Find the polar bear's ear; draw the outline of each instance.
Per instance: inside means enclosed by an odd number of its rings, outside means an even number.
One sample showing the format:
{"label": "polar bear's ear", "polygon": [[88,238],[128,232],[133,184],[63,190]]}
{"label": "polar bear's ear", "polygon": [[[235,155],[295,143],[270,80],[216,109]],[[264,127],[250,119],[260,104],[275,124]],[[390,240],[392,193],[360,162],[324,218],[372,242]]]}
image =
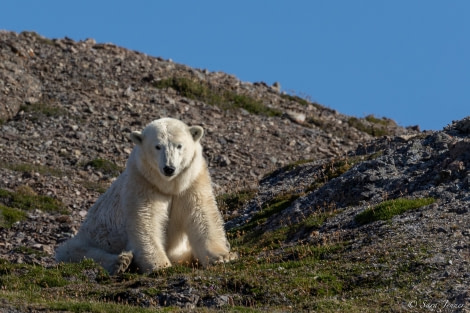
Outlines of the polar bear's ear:
{"label": "polar bear's ear", "polygon": [[131,133],[130,137],[133,142],[138,145],[141,145],[143,141],[143,136],[141,132],[135,131]]}
{"label": "polar bear's ear", "polygon": [[194,141],[196,142],[199,141],[202,136],[203,136],[204,132],[203,128],[200,126],[193,126],[189,128],[189,129]]}

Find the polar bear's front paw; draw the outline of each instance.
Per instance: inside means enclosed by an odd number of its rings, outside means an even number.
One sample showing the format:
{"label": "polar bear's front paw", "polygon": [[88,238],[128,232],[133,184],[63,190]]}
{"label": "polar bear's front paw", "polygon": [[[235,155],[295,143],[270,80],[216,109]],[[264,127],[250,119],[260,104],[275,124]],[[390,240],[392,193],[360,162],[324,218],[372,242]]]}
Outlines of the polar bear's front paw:
{"label": "polar bear's front paw", "polygon": [[230,252],[226,254],[219,257],[214,263],[226,263],[235,260],[237,260],[239,256],[237,252]]}
{"label": "polar bear's front paw", "polygon": [[224,262],[227,262],[236,260],[240,257],[239,256],[237,252],[229,252],[224,258]]}
{"label": "polar bear's front paw", "polygon": [[122,273],[126,271],[130,265],[133,259],[133,253],[130,251],[125,251],[120,254],[119,255],[116,263],[115,268],[112,274],[114,275]]}

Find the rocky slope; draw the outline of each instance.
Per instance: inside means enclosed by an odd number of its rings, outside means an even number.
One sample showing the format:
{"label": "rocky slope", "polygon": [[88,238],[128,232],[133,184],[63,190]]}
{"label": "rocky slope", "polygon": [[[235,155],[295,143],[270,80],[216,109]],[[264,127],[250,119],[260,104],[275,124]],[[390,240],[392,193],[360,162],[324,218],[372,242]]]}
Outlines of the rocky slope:
{"label": "rocky slope", "polygon": [[[59,198],[71,212],[67,221],[73,225],[68,233],[75,231],[90,206],[115,177],[115,173],[87,165],[96,160],[103,160],[115,166],[117,172],[124,167],[132,146],[128,137],[131,131],[141,129],[149,122],[160,117],[169,116],[181,119],[189,124],[199,124],[205,128],[204,152],[209,162],[216,190],[220,193],[230,190],[256,188],[259,178],[278,167],[298,160],[323,158],[342,155],[359,144],[370,140],[375,132],[397,135],[405,135],[416,131],[399,127],[393,121],[371,117],[367,120],[352,118],[294,96],[280,94],[277,89],[262,83],[244,83],[230,75],[199,70],[108,44],[98,44],[92,39],[76,42],[66,38],[50,40],[32,32],[20,33],[0,32],[0,117],[2,121],[0,136],[0,187],[13,192],[23,186],[29,186],[35,193]],[[243,96],[263,109],[260,114],[253,114],[242,108],[236,108],[233,99],[221,96],[216,99],[227,103],[206,104],[212,100],[201,91],[213,90],[212,97],[228,92]],[[32,232],[29,246],[45,241],[47,245],[42,248],[51,254],[57,235],[61,241],[61,233],[46,224],[40,232]],[[182,79],[173,85],[158,88],[158,83],[173,78]],[[195,87],[191,89],[180,89],[178,83],[190,81]],[[31,218],[50,220],[49,214],[37,213]],[[11,250],[10,242],[4,242],[6,252]],[[11,238],[23,238],[16,234]]]}
{"label": "rocky slope", "polygon": [[[369,134],[403,135],[413,131],[400,128],[391,120],[374,118],[362,119],[352,118],[295,96],[280,94],[277,88],[261,83],[242,82],[228,74],[195,69],[108,44],[96,44],[94,40],[75,42],[68,39],[50,40],[33,33],[18,34],[3,31],[0,35],[0,80],[2,92],[0,96],[0,120],[7,121],[2,132],[3,141],[16,146],[19,139],[25,147],[32,141],[37,149],[42,149],[35,159],[59,169],[99,156],[113,161],[123,167],[130,148],[128,134],[132,130],[141,128],[150,121],[163,116],[179,118],[190,124],[201,124],[206,128],[205,152],[213,170],[216,183],[223,187],[232,182],[243,183],[251,178],[256,182],[266,171],[300,159],[317,159],[329,156],[341,155],[373,137]],[[5,150],[11,158],[22,146]],[[29,155],[25,154],[19,161],[29,161]],[[250,115],[246,110],[259,113]],[[38,142],[38,138],[49,140]]]}
{"label": "rocky slope", "polygon": [[[245,259],[270,257],[283,262],[293,257],[286,249],[304,247],[328,247],[332,249],[322,262],[361,265],[353,277],[337,274],[344,287],[336,295],[349,305],[351,299],[371,296],[355,293],[367,286],[386,289],[384,298],[396,294],[390,311],[427,309],[423,303],[449,303],[458,306],[455,311],[469,309],[470,213],[470,118],[453,123],[442,131],[422,133],[415,127],[405,129],[386,119],[350,117],[293,95],[280,94],[278,85],[242,82],[232,75],[191,68],[108,44],[100,44],[91,39],[78,42],[67,39],[50,40],[35,33],[0,32],[0,211],[0,258],[12,264],[38,264],[47,268],[54,268],[53,253],[56,245],[75,233],[91,205],[121,171],[132,148],[129,133],[158,117],[169,116],[205,127],[204,149],[235,249],[246,251],[246,245],[264,246],[247,254]],[[227,295],[200,288],[204,275],[166,284],[166,291],[154,296],[142,291],[156,282],[146,278],[118,295],[134,303],[137,297],[150,306],[174,305],[183,307],[241,305],[250,306],[255,299],[265,308],[273,303],[277,306],[300,309],[292,298],[284,293],[256,298],[252,291],[234,289],[226,282]],[[431,198],[436,202],[396,216],[389,220],[360,224],[355,216],[385,201],[398,198],[413,199]]]}
{"label": "rocky slope", "polygon": [[[428,285],[420,291],[425,298],[431,292],[434,302],[454,301],[460,303],[468,309],[470,298],[470,141],[470,116],[450,125],[440,132],[418,135],[409,139],[385,137],[363,145],[343,158],[297,164],[280,169],[261,180],[257,195],[244,207],[240,215],[227,223],[228,227],[241,228],[258,218],[261,212],[282,202],[282,209],[271,213],[263,214],[264,219],[255,226],[258,233],[273,234],[286,227],[292,230],[283,239],[287,243],[296,245],[300,242],[315,245],[333,241],[348,242],[350,249],[346,254],[348,258],[357,259],[372,258],[380,265],[379,255],[384,252],[396,257],[397,263],[366,275],[376,277],[391,277],[402,266],[401,259],[408,259],[425,249],[426,257],[420,262],[432,268],[428,278],[432,278],[432,291]],[[390,221],[377,221],[363,226],[356,217],[362,212],[388,200],[397,198],[414,199],[435,199],[434,203],[395,217]],[[325,220],[313,227],[308,220],[319,216]]]}

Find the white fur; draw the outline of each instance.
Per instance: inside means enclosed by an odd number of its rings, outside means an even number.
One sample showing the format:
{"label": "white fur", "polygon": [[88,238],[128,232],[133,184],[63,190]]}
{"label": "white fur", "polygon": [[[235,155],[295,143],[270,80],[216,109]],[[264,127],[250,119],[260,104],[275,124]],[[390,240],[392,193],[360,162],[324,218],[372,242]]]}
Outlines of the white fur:
{"label": "white fur", "polygon": [[[149,272],[159,268],[170,266],[172,263],[197,261],[203,265],[235,259],[237,255],[231,252],[223,226],[223,220],[217,208],[206,163],[202,154],[202,148],[199,141],[203,134],[203,129],[198,126],[189,127],[179,120],[164,118],[152,122],[141,132],[133,132],[131,138],[136,145],[130,156],[125,170],[89,210],[87,217],[76,236],[59,247],[56,252],[56,261],[71,262],[78,262],[85,258],[92,258],[112,274],[124,271],[132,262],[140,272]],[[165,175],[165,167],[172,167],[174,171],[171,176]]]}

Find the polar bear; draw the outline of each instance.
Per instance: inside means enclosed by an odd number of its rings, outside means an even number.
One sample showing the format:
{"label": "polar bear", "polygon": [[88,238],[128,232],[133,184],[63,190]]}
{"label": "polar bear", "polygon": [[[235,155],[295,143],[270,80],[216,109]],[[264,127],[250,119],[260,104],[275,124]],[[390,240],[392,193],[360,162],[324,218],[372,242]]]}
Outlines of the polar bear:
{"label": "polar bear", "polygon": [[77,235],[58,247],[55,260],[65,262],[79,262],[85,258],[91,258],[104,267],[111,275],[125,271],[131,263],[140,272],[146,273],[178,263],[192,262],[196,261],[205,266],[212,263],[225,262],[236,259],[238,254],[230,252],[230,246],[227,240],[222,217],[217,207],[206,162],[203,156],[200,140],[203,135],[203,128],[199,126],[190,127],[181,121],[170,118],[163,118],[154,121],[147,125],[142,132],[132,132],[131,139],[135,145],[127,162],[126,169],[90,209]]}

